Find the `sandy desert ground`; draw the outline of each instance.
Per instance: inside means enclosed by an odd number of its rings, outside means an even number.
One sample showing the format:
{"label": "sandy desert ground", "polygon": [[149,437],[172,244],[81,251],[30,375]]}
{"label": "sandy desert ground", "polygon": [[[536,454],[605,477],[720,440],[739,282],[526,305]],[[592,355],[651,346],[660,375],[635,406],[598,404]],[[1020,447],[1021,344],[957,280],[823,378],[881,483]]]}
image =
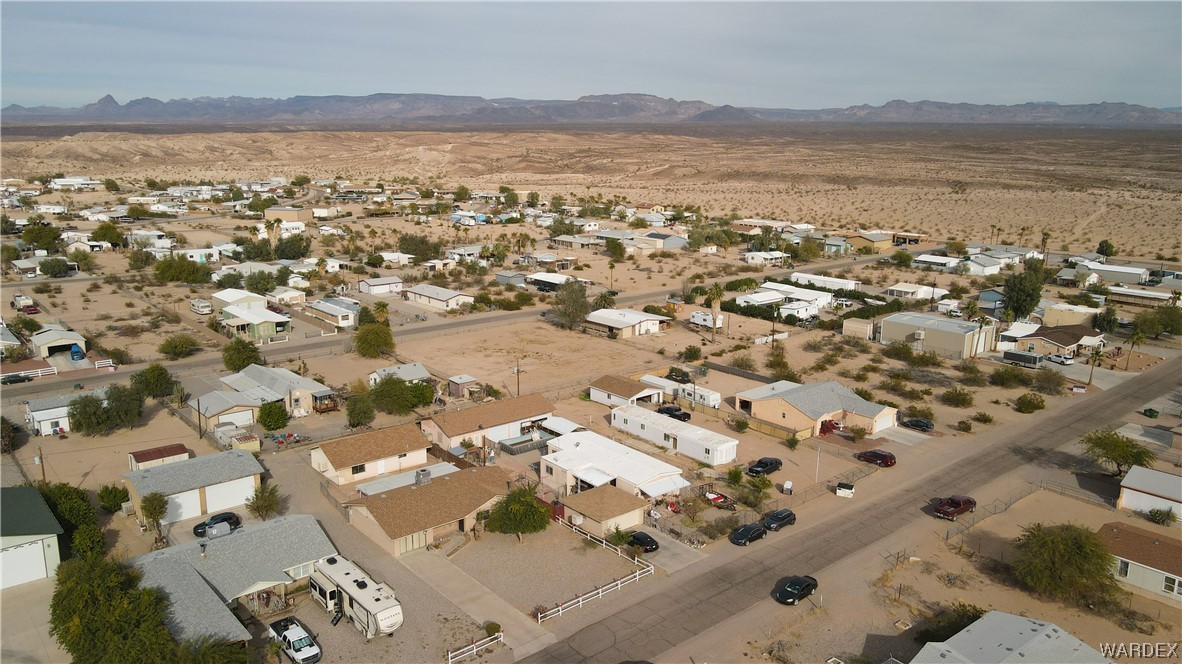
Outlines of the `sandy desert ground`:
{"label": "sandy desert ground", "polygon": [[1046,229],[1053,249],[1092,250],[1100,239],[1112,238],[1125,255],[1174,255],[1182,251],[1182,179],[1177,158],[1181,141],[1175,131],[1012,127],[862,126],[791,125],[770,127],[696,127],[374,132],[259,132],[168,134],[82,132],[54,139],[6,135],[1,169],[5,177],[60,171],[138,182],[147,177],[172,180],[229,179],[305,173],[315,178],[341,176],[360,183],[411,177],[441,186],[466,185],[475,191],[509,184],[520,191],[535,190],[544,195],[625,197],[633,203],[697,205],[707,214],[787,218],[833,228],[880,228],[920,230],[939,236],[984,241],[998,228],[1002,240],[1033,242]]}

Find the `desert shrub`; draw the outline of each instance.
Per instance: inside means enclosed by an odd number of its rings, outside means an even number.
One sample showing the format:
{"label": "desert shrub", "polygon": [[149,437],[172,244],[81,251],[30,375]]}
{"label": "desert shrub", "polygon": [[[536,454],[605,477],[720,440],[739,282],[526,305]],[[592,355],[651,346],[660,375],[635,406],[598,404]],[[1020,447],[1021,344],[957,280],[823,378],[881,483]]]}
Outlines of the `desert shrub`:
{"label": "desert shrub", "polygon": [[734,420],[733,426],[737,432],[742,433],[746,431],[749,427],[749,421],[744,418],[738,418]]}
{"label": "desert shrub", "polygon": [[960,420],[957,424],[957,430],[968,433],[972,431],[972,421],[968,420]]}
{"label": "desert shrub", "polygon": [[973,404],[973,398],[972,393],[967,390],[957,387],[955,387],[941,394],[939,397],[940,402],[946,405],[961,408],[971,407]]}
{"label": "desert shrub", "polygon": [[961,384],[967,387],[982,387],[988,384],[988,380],[983,373],[980,372],[976,373],[967,373],[962,375],[960,379]]}
{"label": "desert shrub", "polygon": [[972,416],[972,420],[979,423],[988,424],[993,422],[994,420],[993,416],[983,411],[980,411]]}
{"label": "desert shrub", "polygon": [[875,403],[889,407],[898,409],[900,407],[898,403],[888,399],[880,399],[875,400]]}
{"label": "desert shrub", "polygon": [[811,339],[802,345],[803,350],[816,353],[823,352],[828,348],[828,344],[826,340],[822,339]]}
{"label": "desert shrub", "polygon": [[744,477],[744,472],[741,466],[736,465],[727,469],[726,478],[727,483],[733,486],[740,486]]}
{"label": "desert shrub", "polygon": [[867,401],[874,401],[874,394],[869,390],[865,388],[857,387],[853,389],[853,392],[863,399]]}
{"label": "desert shrub", "polygon": [[176,360],[187,356],[195,352],[200,346],[199,342],[191,336],[186,334],[177,334],[168,337],[158,346],[157,350],[170,360]]}
{"label": "desert shrub", "polygon": [[915,353],[907,360],[907,364],[912,367],[937,367],[942,366],[943,362],[933,351],[927,351],[922,353]]}
{"label": "desert shrub", "polygon": [[926,419],[934,421],[934,414],[932,408],[925,406],[912,406],[908,408],[909,414],[913,417]]}
{"label": "desert shrub", "polygon": [[795,450],[799,445],[800,441],[796,434],[785,440],[786,446],[791,450]]}
{"label": "desert shrub", "polygon": [[914,352],[911,347],[904,342],[900,341],[891,342],[882,352],[882,355],[887,358],[907,362],[914,356]]}
{"label": "desert shrub", "polygon": [[1037,392],[1048,395],[1055,396],[1062,394],[1067,382],[1066,376],[1048,367],[1044,367],[1035,372],[1033,383],[1033,389]]}
{"label": "desert shrub", "polygon": [[1007,388],[1011,388],[1021,386],[1030,386],[1033,382],[1033,378],[1031,374],[1018,367],[1003,367],[995,370],[990,374],[989,383],[996,386]]}
{"label": "desert shrub", "polygon": [[501,631],[501,627],[498,623],[490,622],[485,625],[486,634],[490,637],[495,635]]}
{"label": "desert shrub", "polygon": [[730,365],[735,368],[746,371],[755,371],[756,367],[755,361],[753,359],[749,354],[743,354],[732,357],[730,361]]}
{"label": "desert shrub", "polygon": [[739,516],[735,514],[729,514],[706,524],[701,530],[702,534],[711,539],[715,539],[728,534],[739,527],[741,523]]}
{"label": "desert shrub", "polygon": [[853,442],[857,443],[862,441],[867,436],[868,432],[866,428],[859,426],[853,426],[848,429]]}
{"label": "desert shrub", "polygon": [[696,361],[701,359],[701,346],[689,345],[679,354],[684,361],[691,362]]}
{"label": "desert shrub", "polygon": [[1014,401],[1014,409],[1021,413],[1028,414],[1045,408],[1045,401],[1042,395],[1035,393],[1028,393],[1019,397]]}
{"label": "desert shrub", "polygon": [[98,497],[100,506],[105,512],[112,513],[118,512],[121,508],[123,503],[129,500],[129,493],[127,487],[116,485],[103,485],[98,492]]}
{"label": "desert shrub", "polygon": [[946,641],[986,614],[986,610],[971,604],[957,603],[948,611],[933,618],[922,628],[918,630],[915,637],[920,643],[939,642]]}
{"label": "desert shrub", "polygon": [[1147,516],[1148,520],[1158,525],[1171,526],[1177,521],[1177,517],[1171,508],[1162,509],[1156,508],[1148,511]]}

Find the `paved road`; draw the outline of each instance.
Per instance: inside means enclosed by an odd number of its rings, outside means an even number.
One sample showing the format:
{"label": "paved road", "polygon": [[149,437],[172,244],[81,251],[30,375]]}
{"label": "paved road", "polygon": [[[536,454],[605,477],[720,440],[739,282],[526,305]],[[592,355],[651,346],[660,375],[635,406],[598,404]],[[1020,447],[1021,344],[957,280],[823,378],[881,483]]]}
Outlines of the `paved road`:
{"label": "paved road", "polygon": [[695,576],[678,575],[659,581],[665,588],[578,631],[561,642],[526,660],[541,662],[607,662],[651,660],[692,637],[710,630],[716,624],[766,598],[777,580],[788,574],[812,574],[850,555],[870,547],[915,520],[925,518],[914,506],[928,502],[931,496],[970,492],[1029,463],[1055,463],[1055,449],[1072,442],[1084,432],[1110,424],[1114,418],[1178,387],[1182,360],[1176,358],[1125,384],[1047,416],[988,445],[978,447],[978,452],[945,466],[907,474],[908,468],[890,469],[902,482],[893,493],[878,496],[874,503],[839,520],[805,543],[791,538],[769,539],[767,545],[734,555],[712,556]]}

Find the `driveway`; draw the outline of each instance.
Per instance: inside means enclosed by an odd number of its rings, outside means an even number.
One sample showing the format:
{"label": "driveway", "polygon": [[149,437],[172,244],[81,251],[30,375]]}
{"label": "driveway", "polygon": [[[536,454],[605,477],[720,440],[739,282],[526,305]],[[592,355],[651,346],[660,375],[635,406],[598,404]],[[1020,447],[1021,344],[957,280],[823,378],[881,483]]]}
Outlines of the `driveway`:
{"label": "driveway", "polygon": [[708,557],[704,549],[694,549],[674,539],[669,535],[652,528],[639,528],[654,537],[661,546],[657,551],[644,556],[649,562],[669,573],[675,572]]}
{"label": "driveway", "polygon": [[925,442],[932,437],[927,434],[900,426],[894,426],[883,430],[874,435],[906,446],[914,446]]}
{"label": "driveway", "polygon": [[0,662],[31,663],[37,662],[52,663],[70,661],[70,655],[62,650],[49,632],[50,604],[55,583],[53,577],[5,589],[0,594]]}

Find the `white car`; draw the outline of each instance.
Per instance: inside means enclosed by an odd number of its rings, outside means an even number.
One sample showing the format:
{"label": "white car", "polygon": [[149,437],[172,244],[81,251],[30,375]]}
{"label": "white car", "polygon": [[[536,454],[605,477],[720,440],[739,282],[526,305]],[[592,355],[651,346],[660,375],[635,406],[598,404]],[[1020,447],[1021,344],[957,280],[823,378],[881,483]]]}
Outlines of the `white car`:
{"label": "white car", "polygon": [[1056,363],[1062,365],[1072,365],[1074,362],[1072,357],[1066,355],[1058,354],[1053,354],[1048,357],[1048,361]]}

